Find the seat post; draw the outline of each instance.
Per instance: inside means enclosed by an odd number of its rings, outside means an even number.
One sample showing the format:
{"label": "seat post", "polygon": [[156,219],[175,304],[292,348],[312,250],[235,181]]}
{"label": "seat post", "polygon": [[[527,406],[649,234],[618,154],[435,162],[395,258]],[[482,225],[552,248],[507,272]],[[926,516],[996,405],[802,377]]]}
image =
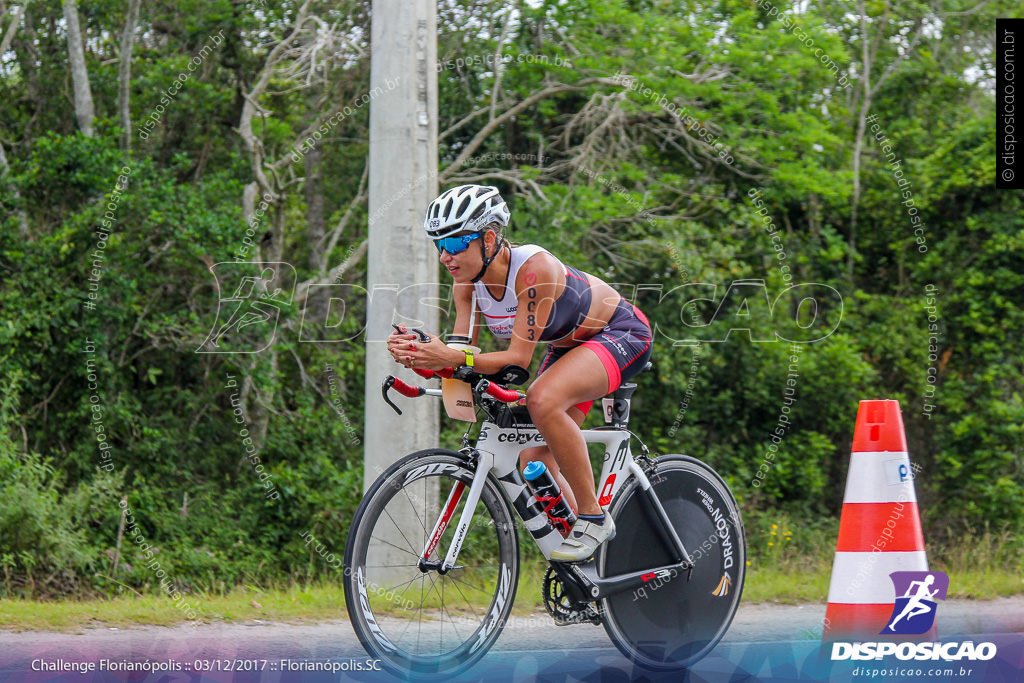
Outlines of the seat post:
{"label": "seat post", "polygon": [[605,423],[617,428],[624,428],[628,426],[631,398],[637,387],[635,383],[626,382],[609,396],[602,399]]}

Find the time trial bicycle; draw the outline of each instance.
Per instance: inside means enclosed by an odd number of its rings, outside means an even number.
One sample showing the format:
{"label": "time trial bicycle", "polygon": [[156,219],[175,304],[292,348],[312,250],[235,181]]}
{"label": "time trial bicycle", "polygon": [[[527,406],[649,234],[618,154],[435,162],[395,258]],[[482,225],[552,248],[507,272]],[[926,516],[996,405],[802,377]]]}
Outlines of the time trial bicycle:
{"label": "time trial bicycle", "polygon": [[[480,375],[469,370],[417,371],[423,377],[454,377],[470,383],[475,406],[485,416],[474,439],[472,423],[459,450],[427,449],[407,455],[386,469],[366,492],[351,523],[345,554],[344,591],[350,620],[361,644],[389,670],[401,676],[441,678],[469,668],[495,643],[512,610],[521,571],[517,517],[546,560],[564,539],[517,469],[521,450],[546,443],[529,416],[523,394],[504,385],[524,384],[530,373],[513,365],[494,375]],[[684,454],[651,456],[647,447],[628,428],[631,397],[637,386],[629,382],[602,401],[607,426],[582,431],[587,442],[604,445],[604,462],[598,486],[599,503],[613,518],[618,532],[586,563],[549,562],[542,588],[545,607],[557,624],[602,624],[616,647],[636,664],[655,671],[687,668],[711,651],[727,631],[739,604],[745,578],[746,552],[744,529],[737,503],[725,481],[710,466]],[[441,390],[412,385],[389,375],[381,387],[384,399],[401,415],[388,393],[393,389],[406,397],[441,396]],[[640,455],[632,456],[631,439],[640,443]]]}

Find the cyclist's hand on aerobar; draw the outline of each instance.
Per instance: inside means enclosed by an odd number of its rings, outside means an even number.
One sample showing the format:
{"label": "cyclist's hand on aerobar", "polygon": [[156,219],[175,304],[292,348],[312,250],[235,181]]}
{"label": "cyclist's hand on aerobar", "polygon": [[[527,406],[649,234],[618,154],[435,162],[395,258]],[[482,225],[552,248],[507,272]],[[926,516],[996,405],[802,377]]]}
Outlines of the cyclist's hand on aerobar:
{"label": "cyclist's hand on aerobar", "polygon": [[[388,338],[388,349],[397,362],[409,368],[431,370],[438,370],[453,366],[453,351],[439,337],[427,334],[429,341],[425,342],[419,340],[418,336],[412,332],[400,333],[396,329]],[[400,329],[407,330],[403,324]]]}
{"label": "cyclist's hand on aerobar", "polygon": [[408,360],[407,345],[417,339],[417,335],[407,330],[404,325],[399,325],[393,330],[386,340],[387,348],[395,361],[408,367]]}

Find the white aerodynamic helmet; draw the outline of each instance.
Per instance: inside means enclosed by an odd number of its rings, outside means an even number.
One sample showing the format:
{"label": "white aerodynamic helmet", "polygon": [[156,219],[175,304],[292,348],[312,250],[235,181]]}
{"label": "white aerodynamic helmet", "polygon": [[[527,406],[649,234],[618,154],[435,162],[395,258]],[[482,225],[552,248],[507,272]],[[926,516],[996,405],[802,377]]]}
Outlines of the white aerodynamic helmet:
{"label": "white aerodynamic helmet", "polygon": [[504,227],[508,225],[511,213],[496,187],[477,185],[463,185],[449,189],[436,198],[428,207],[424,223],[424,230],[430,239],[439,239],[465,231],[476,232],[495,222]]}

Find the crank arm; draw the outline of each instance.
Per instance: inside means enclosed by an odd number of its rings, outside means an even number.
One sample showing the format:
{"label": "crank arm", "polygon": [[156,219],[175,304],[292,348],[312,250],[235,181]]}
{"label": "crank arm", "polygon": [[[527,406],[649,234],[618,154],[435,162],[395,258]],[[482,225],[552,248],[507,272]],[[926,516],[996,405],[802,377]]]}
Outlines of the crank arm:
{"label": "crank arm", "polygon": [[620,575],[605,579],[599,578],[595,560],[583,564],[568,565],[569,570],[573,573],[578,582],[583,583],[589,592],[588,599],[593,600],[598,600],[631,590],[635,590],[654,580],[670,581],[685,573],[687,580],[694,564],[684,562]]}

